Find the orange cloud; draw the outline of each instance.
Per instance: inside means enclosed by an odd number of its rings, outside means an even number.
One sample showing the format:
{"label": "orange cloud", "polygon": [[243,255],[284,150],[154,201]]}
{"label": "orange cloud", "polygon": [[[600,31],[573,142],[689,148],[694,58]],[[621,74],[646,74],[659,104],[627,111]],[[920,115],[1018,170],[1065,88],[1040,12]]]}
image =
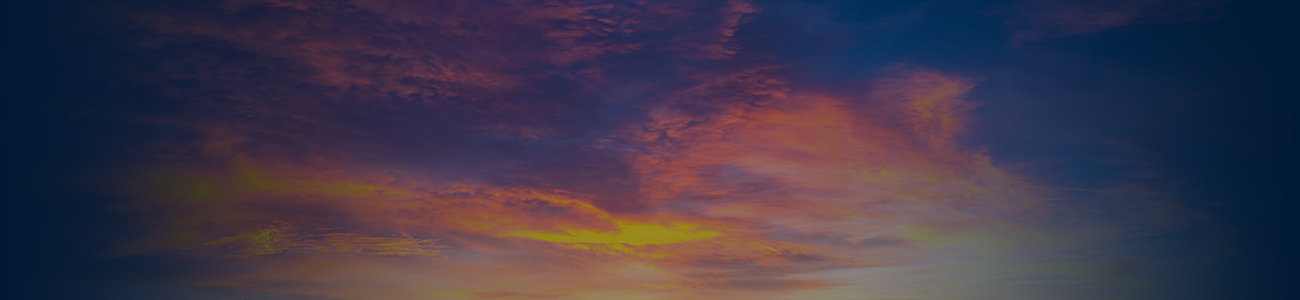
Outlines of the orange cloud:
{"label": "orange cloud", "polygon": [[[240,152],[219,163],[147,169],[109,185],[132,200],[121,211],[145,214],[141,236],[110,251],[108,255],[160,255],[181,259],[225,259],[227,263],[257,265],[250,273],[190,279],[193,285],[357,299],[492,298],[581,299],[854,298],[866,293],[880,297],[921,297],[925,295],[957,295],[973,286],[1025,280],[1053,283],[1085,281],[1131,291],[1133,277],[1106,270],[1115,260],[1086,245],[1111,243],[1119,227],[1043,229],[1029,225],[1055,212],[1050,192],[997,169],[986,156],[956,141],[968,124],[966,93],[977,83],[974,79],[927,69],[901,69],[853,99],[792,89],[768,68],[754,68],[727,74],[701,74],[694,85],[671,94],[642,121],[621,126],[592,147],[612,153],[636,175],[640,210],[614,210],[599,203],[621,200],[547,183],[496,182],[455,172],[425,173],[339,159],[295,160],[274,153]],[[1035,295],[1033,291],[997,289],[989,297]],[[1062,253],[1024,258],[1036,250]],[[311,288],[274,282],[304,282]]]}

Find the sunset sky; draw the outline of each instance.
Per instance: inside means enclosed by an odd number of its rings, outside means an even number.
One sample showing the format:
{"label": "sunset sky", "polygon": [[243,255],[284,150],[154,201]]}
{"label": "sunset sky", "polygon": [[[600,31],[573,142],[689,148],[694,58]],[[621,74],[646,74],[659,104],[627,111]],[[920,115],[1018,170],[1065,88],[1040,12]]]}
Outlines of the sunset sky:
{"label": "sunset sky", "polygon": [[1294,147],[1294,9],[1259,1],[929,1],[243,0],[206,1],[86,0],[24,7],[23,55],[7,125],[15,134],[11,208],[16,281],[30,299],[333,300],[394,299],[859,299],[864,300],[1277,299],[1296,278]]}

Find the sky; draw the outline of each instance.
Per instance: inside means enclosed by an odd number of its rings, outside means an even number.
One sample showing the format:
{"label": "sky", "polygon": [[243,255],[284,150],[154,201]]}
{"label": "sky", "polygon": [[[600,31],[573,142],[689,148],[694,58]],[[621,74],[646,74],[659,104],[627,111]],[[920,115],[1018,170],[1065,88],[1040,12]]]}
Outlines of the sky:
{"label": "sky", "polygon": [[385,299],[972,299],[1276,299],[1295,278],[1294,213],[1294,22],[1282,4],[1259,1],[892,1],[280,0],[169,1],[89,0],[31,4],[17,11],[21,38],[7,127],[12,131],[10,207],[15,283],[29,299],[338,300]]}

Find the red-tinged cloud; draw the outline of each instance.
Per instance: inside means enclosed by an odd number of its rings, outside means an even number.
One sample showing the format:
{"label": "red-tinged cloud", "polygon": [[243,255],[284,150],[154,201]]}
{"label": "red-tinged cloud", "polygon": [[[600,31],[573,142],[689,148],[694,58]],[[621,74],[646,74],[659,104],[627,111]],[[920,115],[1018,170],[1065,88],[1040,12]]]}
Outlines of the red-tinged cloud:
{"label": "red-tinged cloud", "polygon": [[1012,37],[1017,42],[1099,32],[1111,28],[1134,24],[1164,24],[1203,21],[1216,19],[1222,13],[1224,1],[1220,0],[1176,1],[1154,0],[1133,1],[1033,1],[1017,4],[1000,11],[998,15],[1005,15],[1016,30]]}
{"label": "red-tinged cloud", "polygon": [[[782,66],[753,60],[741,47],[746,19],[764,11],[749,2],[457,1],[230,1],[157,7],[108,5],[107,25],[131,52],[157,57],[138,61],[125,81],[152,88],[158,99],[140,101],[149,109],[105,108],[100,114],[152,130],[138,157],[104,172],[96,186],[123,199],[114,210],[132,220],[127,235],[99,252],[104,259],[131,257],[169,261],[214,261],[243,268],[239,274],[200,271],[170,284],[347,299],[941,299],[945,297],[1068,299],[1074,295],[1143,294],[1137,274],[1176,264],[1156,261],[1122,239],[1161,234],[1187,226],[1192,215],[1167,201],[1136,191],[1090,191],[1099,198],[1122,199],[1132,216],[1072,208],[1061,190],[1038,185],[997,167],[993,159],[961,139],[972,125],[970,96],[980,81],[957,73],[912,66],[894,67],[859,91],[821,91],[795,84]],[[1153,214],[1167,216],[1154,227],[1146,217]],[[1055,287],[1077,293],[1047,293]]]}

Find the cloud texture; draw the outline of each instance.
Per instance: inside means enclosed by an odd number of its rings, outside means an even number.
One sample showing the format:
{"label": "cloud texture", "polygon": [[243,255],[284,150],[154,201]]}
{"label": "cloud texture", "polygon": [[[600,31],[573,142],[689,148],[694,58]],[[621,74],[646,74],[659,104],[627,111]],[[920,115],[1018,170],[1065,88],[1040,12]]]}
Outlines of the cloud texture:
{"label": "cloud texture", "polygon": [[[87,104],[80,113],[149,129],[128,160],[95,173],[89,186],[116,199],[111,210],[133,221],[111,245],[95,251],[100,258],[214,263],[234,267],[157,281],[151,285],[230,291],[264,299],[777,299],[1152,299],[1169,287],[1199,280],[1183,273],[1215,255],[1207,236],[1170,236],[1207,221],[1160,190],[1136,185],[1084,191],[1044,183],[1004,169],[965,133],[978,122],[968,113],[984,102],[970,97],[983,81],[976,76],[905,63],[874,67],[878,75],[851,86],[817,87],[801,84],[789,61],[744,47],[764,36],[749,26],[766,8],[746,1],[371,1],[231,0],[201,3],[103,2],[84,5],[82,13],[131,58],[120,63],[119,84],[144,87],[148,95],[125,105]],[[1192,5],[1142,2],[1134,4],[1082,4],[1045,8],[1052,20],[1033,13],[1024,22],[1047,27],[1018,32],[1016,40],[1089,33],[1120,25],[1169,18]]]}

